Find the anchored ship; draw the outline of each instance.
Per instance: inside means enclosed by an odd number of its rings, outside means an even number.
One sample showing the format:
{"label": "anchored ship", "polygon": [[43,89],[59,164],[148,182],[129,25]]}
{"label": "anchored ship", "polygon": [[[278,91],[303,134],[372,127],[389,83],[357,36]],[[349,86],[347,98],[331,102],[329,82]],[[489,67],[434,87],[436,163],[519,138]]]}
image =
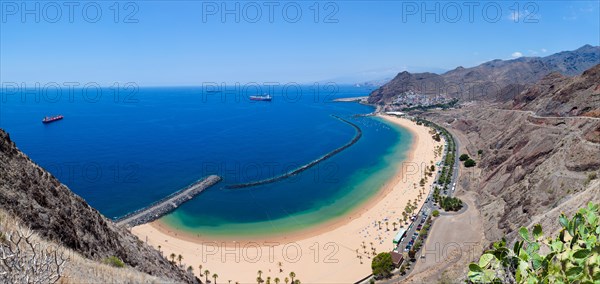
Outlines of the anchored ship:
{"label": "anchored ship", "polygon": [[41,121],[44,123],[49,123],[60,120],[64,118],[65,117],[61,115],[57,115],[57,116],[50,117],[46,117]]}
{"label": "anchored ship", "polygon": [[255,101],[271,101],[272,99],[273,98],[269,95],[266,94],[264,95],[250,96],[250,100]]}

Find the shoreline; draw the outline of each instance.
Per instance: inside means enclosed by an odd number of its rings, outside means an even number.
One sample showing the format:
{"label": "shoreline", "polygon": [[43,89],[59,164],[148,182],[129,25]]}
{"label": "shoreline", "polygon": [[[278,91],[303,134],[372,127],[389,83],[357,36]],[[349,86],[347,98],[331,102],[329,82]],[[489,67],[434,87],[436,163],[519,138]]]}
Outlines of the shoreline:
{"label": "shoreline", "polygon": [[[379,190],[369,198],[344,215],[307,228],[280,235],[263,235],[238,237],[232,236],[208,236],[178,231],[159,221],[134,227],[132,231],[142,239],[148,238],[148,242],[155,247],[161,245],[167,256],[171,253],[180,254],[195,267],[200,263],[205,267],[212,267],[220,275],[230,271],[237,271],[224,278],[242,282],[255,281],[257,269],[270,274],[276,271],[275,276],[283,280],[285,271],[294,271],[303,282],[354,282],[369,274],[371,254],[367,252],[367,246],[379,252],[390,251],[393,247],[391,241],[397,232],[392,229],[392,222],[398,218],[408,200],[414,201],[418,193],[409,186],[417,183],[421,176],[412,176],[405,173],[404,165],[400,165],[391,178],[387,180]],[[434,141],[428,133],[429,128],[405,119],[381,115],[376,115],[388,122],[404,128],[412,134],[412,143],[402,163],[429,164],[429,160],[434,160],[433,147],[442,144]],[[255,262],[245,258],[244,251],[250,249],[250,244],[253,250],[265,256]],[[325,258],[319,264],[317,257],[322,258],[335,250],[336,262],[325,265]],[[289,247],[295,248],[302,257],[296,262],[290,260],[289,254],[295,251]],[[389,220],[389,232],[384,224],[379,227],[375,224],[383,220]],[[286,269],[282,273],[277,267],[278,262],[284,262]],[[428,193],[432,180],[430,178],[425,188]],[[312,251],[315,244],[322,251]],[[244,261],[239,261],[239,257],[244,257]],[[422,206],[424,199],[417,206]],[[329,245],[330,251],[325,251]],[[287,270],[288,265],[293,269]],[[339,271],[332,274],[332,270]]]}
{"label": "shoreline", "polygon": [[[234,236],[226,235],[219,235],[199,236],[196,234],[173,228],[169,225],[159,219],[153,222],[147,223],[160,232],[167,235],[191,242],[212,242],[217,241],[228,247],[235,246],[239,241],[292,242],[320,235],[327,232],[345,225],[355,219],[359,218],[362,214],[370,209],[389,194],[397,183],[394,178],[398,175],[403,175],[401,166],[391,179],[385,182],[381,189],[371,196],[366,200],[342,216],[325,221],[305,229],[301,229],[281,235],[266,234],[251,236],[243,236],[241,239]],[[413,160],[413,153],[419,140],[417,134],[411,129],[406,128],[412,135],[412,145],[407,151],[405,162]]]}

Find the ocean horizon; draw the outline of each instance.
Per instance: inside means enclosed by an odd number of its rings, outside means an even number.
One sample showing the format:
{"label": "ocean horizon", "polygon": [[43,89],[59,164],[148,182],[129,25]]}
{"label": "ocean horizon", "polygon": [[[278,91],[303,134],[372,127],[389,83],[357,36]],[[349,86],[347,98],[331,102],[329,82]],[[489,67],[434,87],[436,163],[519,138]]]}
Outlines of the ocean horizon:
{"label": "ocean horizon", "polygon": [[[371,89],[351,86],[339,86],[336,92],[315,93],[312,85],[294,89],[274,88],[272,102],[255,102],[248,100],[246,94],[213,91],[200,87],[143,87],[132,93],[115,94],[105,91],[99,98],[62,96],[59,100],[35,100],[35,96],[3,95],[0,107],[0,127],[7,130],[22,150],[107,217],[116,218],[143,207],[187,186],[211,173],[223,176],[222,182],[204,192],[160,220],[180,231],[208,235],[258,235],[301,230],[343,216],[376,194],[386,181],[396,173],[399,160],[403,160],[412,140],[409,132],[375,117],[356,116],[372,112],[374,107],[353,103],[332,102],[336,98],[366,96]],[[241,189],[227,189],[229,185],[255,181],[283,174],[310,162],[347,143],[354,137],[355,131],[351,126],[336,119],[332,115],[341,117],[359,126],[364,134],[359,141],[347,149],[303,172],[278,182]],[[48,124],[40,123],[44,116],[65,115],[63,120]]]}

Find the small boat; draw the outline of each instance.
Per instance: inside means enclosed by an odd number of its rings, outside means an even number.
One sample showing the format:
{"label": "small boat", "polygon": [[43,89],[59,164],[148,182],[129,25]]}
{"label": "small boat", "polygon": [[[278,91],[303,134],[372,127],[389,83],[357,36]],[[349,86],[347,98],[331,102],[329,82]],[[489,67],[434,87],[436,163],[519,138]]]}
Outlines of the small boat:
{"label": "small boat", "polygon": [[264,95],[250,96],[250,100],[255,101],[271,101],[272,99],[273,98],[269,95],[265,95],[267,94]]}
{"label": "small boat", "polygon": [[41,121],[46,124],[47,123],[55,122],[56,121],[60,120],[64,118],[65,117],[61,115],[57,115],[57,116],[50,117],[46,117]]}

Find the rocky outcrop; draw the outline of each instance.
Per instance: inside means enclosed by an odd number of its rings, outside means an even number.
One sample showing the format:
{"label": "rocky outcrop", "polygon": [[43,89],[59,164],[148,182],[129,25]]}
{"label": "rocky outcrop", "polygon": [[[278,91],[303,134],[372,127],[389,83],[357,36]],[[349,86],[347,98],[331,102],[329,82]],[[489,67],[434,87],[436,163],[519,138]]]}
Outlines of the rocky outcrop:
{"label": "rocky outcrop", "polygon": [[395,98],[389,94],[403,93],[402,92],[412,91],[434,95],[439,93],[439,89],[444,87],[445,81],[440,75],[432,73],[419,73],[413,74],[405,71],[398,74],[394,79],[371,93],[367,101],[372,104],[386,104],[391,103],[393,98]]}
{"label": "rocky outcrop", "polygon": [[[563,123],[555,124],[556,120],[546,123],[533,123],[529,120],[530,114],[526,112],[488,108],[480,104],[458,110],[429,113],[428,118],[439,122],[446,121],[449,116],[456,119],[445,126],[460,137],[460,144],[465,147],[460,152],[467,152],[478,161],[477,169],[464,169],[459,183],[464,190],[477,193],[477,206],[480,210],[485,226],[487,240],[497,240],[507,235],[513,236],[519,227],[528,225],[535,216],[539,216],[557,207],[579,193],[588,190],[588,176],[592,173],[600,173],[600,144],[586,139],[587,132],[600,126],[600,121],[589,118],[566,118]],[[476,155],[479,150],[484,151],[481,156]],[[600,201],[600,196],[595,196],[595,202]],[[478,127],[464,127],[468,125],[478,125]]]}
{"label": "rocky outcrop", "polygon": [[94,260],[101,260],[111,256],[115,256],[121,259],[128,265],[142,272],[152,275],[183,282],[192,283],[198,282],[196,278],[186,273],[162,257],[160,253],[144,243],[126,229],[117,226],[89,205],[80,197],[71,191],[48,172],[34,163],[18,149],[7,133],[0,129],[0,206],[46,239],[56,242],[76,251],[88,258]]}
{"label": "rocky outcrop", "polygon": [[579,76],[567,77],[557,73],[552,73],[548,75],[541,80],[518,95],[512,101],[507,104],[509,108],[533,111],[538,115],[543,116],[581,116],[600,117],[600,65],[596,65]]}

